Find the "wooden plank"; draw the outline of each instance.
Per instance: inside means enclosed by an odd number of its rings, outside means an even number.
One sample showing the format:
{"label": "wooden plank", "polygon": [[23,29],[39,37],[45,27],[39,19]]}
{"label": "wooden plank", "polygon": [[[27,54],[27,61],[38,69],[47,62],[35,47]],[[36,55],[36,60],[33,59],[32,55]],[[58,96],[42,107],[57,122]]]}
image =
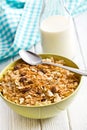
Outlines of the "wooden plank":
{"label": "wooden plank", "polygon": [[[12,124],[12,128],[9,130],[13,129],[11,130],[30,130],[28,129],[36,130],[40,130],[40,120],[36,120],[25,118],[16,114],[13,112],[11,116],[12,120],[11,120],[10,124]],[[18,54],[17,56],[12,59],[15,60],[16,60],[20,58],[20,57]],[[33,46],[30,50],[30,51],[34,52],[34,48]],[[13,122],[14,122],[14,123],[13,124]]]}
{"label": "wooden plank", "polygon": [[2,99],[0,97],[0,130],[9,130],[9,125],[8,120],[10,119],[9,116],[9,112],[10,108],[6,105]]}
{"label": "wooden plank", "polygon": [[[41,120],[41,122],[43,130],[48,129],[48,130],[53,129],[57,130],[60,129],[58,130],[67,129],[67,130],[70,129],[71,130],[72,126],[74,126],[76,125],[73,125],[73,123],[71,123],[71,118],[72,120],[72,122],[74,122],[74,119],[72,118],[73,116],[71,115],[75,115],[73,113],[74,111],[73,110],[75,107],[74,101],[69,108],[65,111],[56,117],[48,120]],[[72,60],[82,69],[84,69],[83,59],[80,48],[78,43],[78,39],[76,33],[75,34],[75,56]],[[42,52],[41,49],[42,51],[41,45],[39,42],[36,46],[36,51],[37,53],[41,53]],[[61,125],[62,120],[63,122]],[[73,130],[76,128],[74,127],[74,129]]]}
{"label": "wooden plank", "polygon": [[29,129],[36,130],[40,130],[40,121],[39,120],[35,120],[23,117],[17,114],[10,109],[2,100],[1,98],[0,100],[0,130],[31,130]]}
{"label": "wooden plank", "polygon": [[79,40],[79,44],[82,55],[86,69],[87,67],[87,12],[85,13],[84,13],[76,18],[75,20],[77,31],[78,36]]}
{"label": "wooden plank", "polygon": [[[10,110],[8,106],[4,103],[4,102],[0,97],[0,130],[4,130],[8,129],[6,130],[10,129],[7,127],[9,127],[8,123],[9,115],[9,110]],[[3,61],[0,61],[0,71],[1,71],[13,60],[11,59],[7,59]],[[5,124],[7,125],[4,125]]]}
{"label": "wooden plank", "polygon": [[[73,114],[75,106],[75,105],[74,101],[67,110],[66,110],[62,113],[56,117],[48,120],[41,120],[42,128],[43,130],[48,129],[49,130],[53,129],[57,130],[60,129],[58,130],[67,129],[67,130],[70,129],[71,130],[73,127],[73,130],[77,127],[73,124],[73,123],[75,119],[72,118],[74,114]],[[75,51],[75,56],[72,60],[82,69],[84,69],[83,59],[79,44],[78,43],[78,39],[76,33],[75,34],[75,49],[76,53]],[[39,42],[36,46],[36,51],[37,53],[41,53],[42,51],[41,52],[42,48],[41,50],[41,45]],[[78,99],[77,97],[76,100]],[[78,118],[77,120],[79,120]]]}
{"label": "wooden plank", "polygon": [[[67,112],[69,121],[70,121],[70,124],[69,122],[71,130],[87,130],[87,102],[86,104],[87,100],[87,89],[86,84],[87,86],[87,81],[86,77],[83,77],[82,81],[80,87],[81,85],[81,87],[77,95],[77,96],[74,101],[70,106]],[[82,14],[84,15],[81,15],[76,18],[75,19],[75,23],[77,36],[78,42],[78,47],[80,51],[80,54],[78,50],[77,52],[76,59],[75,59],[80,66],[81,68],[85,69],[86,67],[87,60],[86,59],[86,52],[87,50],[86,45],[87,37],[86,39],[87,35],[86,37],[87,32],[86,27],[87,27],[86,22],[87,24],[87,14]]]}
{"label": "wooden plank", "polygon": [[[20,116],[10,109],[0,97],[0,130],[27,130],[31,129],[34,130],[40,130],[41,126],[40,128],[41,124],[40,126],[40,120],[35,120],[27,118],[25,118],[21,116]],[[15,60],[19,58],[19,56],[17,56],[12,59],[6,60],[2,62],[0,62],[0,70],[2,70],[6,65]],[[34,47],[29,50],[34,51]]]}
{"label": "wooden plank", "polygon": [[85,77],[82,82],[81,87],[79,91],[77,96],[73,102],[70,106],[68,110],[68,116],[70,123],[71,130],[87,130],[87,91],[86,87],[87,85],[87,81]]}
{"label": "wooden plank", "polygon": [[[44,130],[69,130],[69,127],[67,115],[67,111],[65,110],[60,113],[55,117],[49,119],[43,120],[41,120],[41,129]],[[40,42],[36,44],[35,48],[35,52],[39,54],[42,53],[42,47]]]}
{"label": "wooden plank", "polygon": [[41,122],[42,130],[69,130],[69,127],[67,115],[66,109],[65,111],[63,111],[56,116],[52,118],[44,120],[41,120]]}

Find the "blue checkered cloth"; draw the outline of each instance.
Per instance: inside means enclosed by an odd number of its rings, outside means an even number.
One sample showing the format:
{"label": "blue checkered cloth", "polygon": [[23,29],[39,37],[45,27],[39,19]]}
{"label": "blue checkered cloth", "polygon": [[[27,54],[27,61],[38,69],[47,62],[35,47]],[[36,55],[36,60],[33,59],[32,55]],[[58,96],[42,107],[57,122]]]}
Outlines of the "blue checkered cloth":
{"label": "blue checkered cloth", "polygon": [[17,54],[18,54],[19,49],[24,48],[24,49],[28,49],[34,45],[35,44],[36,44],[39,39],[38,27],[39,19],[40,14],[42,6],[42,0],[37,0],[39,1],[34,0],[30,0],[25,4],[24,2],[16,0],[5,0],[7,1],[2,1],[2,5],[0,5],[1,7],[0,12],[0,60],[2,60],[8,57],[11,57],[16,55]]}
{"label": "blue checkered cloth", "polygon": [[[42,7],[42,0],[28,0],[26,3],[22,0],[2,0],[0,3],[0,61],[6,58],[11,57],[12,57],[18,54],[18,52],[20,49],[24,49],[28,50],[29,49],[39,41],[40,39],[38,27],[39,19]],[[71,14],[73,16],[77,15],[83,12],[87,11],[87,0],[65,0],[65,3],[67,8]]]}

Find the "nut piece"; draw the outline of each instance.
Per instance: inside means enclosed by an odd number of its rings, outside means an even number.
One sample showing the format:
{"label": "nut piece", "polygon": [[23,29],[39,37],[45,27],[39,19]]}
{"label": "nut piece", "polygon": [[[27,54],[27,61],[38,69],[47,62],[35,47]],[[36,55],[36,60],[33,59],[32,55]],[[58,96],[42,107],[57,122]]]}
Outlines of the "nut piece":
{"label": "nut piece", "polygon": [[24,103],[24,98],[19,98],[19,103],[22,104]]}
{"label": "nut piece", "polygon": [[53,95],[53,94],[49,89],[47,92],[47,96],[52,97]]}
{"label": "nut piece", "polygon": [[57,92],[55,95],[54,102],[57,102],[61,101],[61,98]]}

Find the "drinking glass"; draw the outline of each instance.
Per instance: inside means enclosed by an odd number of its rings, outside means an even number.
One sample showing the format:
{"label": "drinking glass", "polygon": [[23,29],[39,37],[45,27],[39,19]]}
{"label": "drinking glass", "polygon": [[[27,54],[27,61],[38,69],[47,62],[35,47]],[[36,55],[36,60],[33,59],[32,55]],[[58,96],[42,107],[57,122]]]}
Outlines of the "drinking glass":
{"label": "drinking glass", "polygon": [[73,58],[75,55],[75,39],[74,37],[75,35],[73,23],[72,16],[70,16],[70,15],[64,6],[64,4],[62,0],[43,0],[43,6],[40,19],[40,29],[41,41],[43,53],[51,53],[56,54],[67,57],[68,58]]}

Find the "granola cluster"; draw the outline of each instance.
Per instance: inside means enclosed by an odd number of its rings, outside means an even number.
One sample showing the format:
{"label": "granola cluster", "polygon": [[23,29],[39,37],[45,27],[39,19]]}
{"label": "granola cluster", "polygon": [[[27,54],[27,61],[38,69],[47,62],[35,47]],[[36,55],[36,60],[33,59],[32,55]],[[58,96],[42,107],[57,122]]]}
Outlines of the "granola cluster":
{"label": "granola cluster", "polygon": [[[71,94],[77,88],[79,81],[78,77],[73,73],[67,70],[57,67],[51,65],[41,64],[40,64],[36,66],[32,66],[22,61],[18,63],[13,67],[14,68],[8,70],[7,72],[0,81],[0,91],[5,98],[17,104],[30,106],[31,105],[44,105],[53,103],[61,101],[63,99]],[[51,58],[43,59],[45,61],[57,63],[64,64],[64,61],[61,60],[57,61],[56,62],[52,56]]]}

